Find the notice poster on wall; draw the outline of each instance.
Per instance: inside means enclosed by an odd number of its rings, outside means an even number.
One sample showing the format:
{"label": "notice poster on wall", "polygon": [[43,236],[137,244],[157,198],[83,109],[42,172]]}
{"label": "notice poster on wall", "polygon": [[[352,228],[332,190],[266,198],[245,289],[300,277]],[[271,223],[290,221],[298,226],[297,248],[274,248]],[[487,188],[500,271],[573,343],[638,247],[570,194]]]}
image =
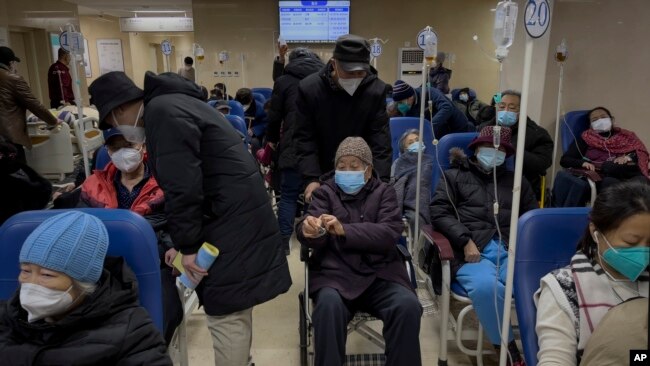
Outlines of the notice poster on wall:
{"label": "notice poster on wall", "polygon": [[124,71],[122,47],[121,39],[97,39],[97,46],[99,65],[99,74],[101,75],[113,71]]}

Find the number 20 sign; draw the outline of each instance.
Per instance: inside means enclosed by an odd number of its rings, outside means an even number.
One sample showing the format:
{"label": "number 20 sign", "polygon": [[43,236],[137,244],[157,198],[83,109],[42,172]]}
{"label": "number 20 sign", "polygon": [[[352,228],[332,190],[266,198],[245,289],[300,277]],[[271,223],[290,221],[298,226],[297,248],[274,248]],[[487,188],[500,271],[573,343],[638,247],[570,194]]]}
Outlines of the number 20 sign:
{"label": "number 20 sign", "polygon": [[524,21],[525,28],[528,34],[533,38],[539,38],[544,35],[550,24],[551,19],[550,8],[548,0],[529,0],[525,8]]}

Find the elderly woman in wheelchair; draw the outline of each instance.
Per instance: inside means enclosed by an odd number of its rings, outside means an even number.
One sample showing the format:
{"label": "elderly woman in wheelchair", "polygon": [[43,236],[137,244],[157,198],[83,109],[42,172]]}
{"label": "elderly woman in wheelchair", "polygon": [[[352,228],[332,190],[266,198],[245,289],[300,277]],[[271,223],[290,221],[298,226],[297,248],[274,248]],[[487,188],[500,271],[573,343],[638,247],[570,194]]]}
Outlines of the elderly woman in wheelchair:
{"label": "elderly woman in wheelchair", "polygon": [[335,157],[335,172],[322,177],[322,187],[314,192],[312,201],[304,219],[298,223],[296,232],[301,243],[314,250],[310,262],[309,294],[315,303],[312,316],[315,340],[315,365],[342,365],[344,361],[347,325],[357,311],[363,311],[382,320],[384,324],[383,333],[386,343],[386,365],[421,365],[419,333],[422,308],[412,288],[402,259],[396,244],[403,229],[403,225],[394,190],[373,175],[372,154],[365,141],[358,137],[348,137],[340,144]]}

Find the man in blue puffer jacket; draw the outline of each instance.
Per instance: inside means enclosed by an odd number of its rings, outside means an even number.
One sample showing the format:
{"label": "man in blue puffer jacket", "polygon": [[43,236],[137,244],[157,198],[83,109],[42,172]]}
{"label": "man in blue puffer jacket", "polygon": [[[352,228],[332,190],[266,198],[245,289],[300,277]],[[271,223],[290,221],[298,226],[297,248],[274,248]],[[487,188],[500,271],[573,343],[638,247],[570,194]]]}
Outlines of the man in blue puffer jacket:
{"label": "man in blue puffer jacket", "polygon": [[[450,133],[475,131],[475,127],[453,104],[447,97],[435,88],[428,88],[425,103],[425,118],[431,122],[433,126],[435,137],[439,139],[443,136]],[[393,86],[393,99],[397,104],[397,108],[402,116],[411,117],[419,117],[421,108],[422,98],[422,92],[421,88],[415,89],[405,82],[401,80],[397,80]],[[428,111],[428,102],[432,101],[432,111]]]}

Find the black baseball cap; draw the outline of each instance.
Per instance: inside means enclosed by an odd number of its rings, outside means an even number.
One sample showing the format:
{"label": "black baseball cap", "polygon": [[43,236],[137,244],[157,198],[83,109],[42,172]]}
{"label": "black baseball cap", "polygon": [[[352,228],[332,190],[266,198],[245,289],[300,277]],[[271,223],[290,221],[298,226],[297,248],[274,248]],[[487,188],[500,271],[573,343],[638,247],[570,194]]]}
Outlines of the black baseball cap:
{"label": "black baseball cap", "polygon": [[124,72],[115,71],[104,74],[89,85],[90,103],[96,106],[99,112],[100,129],[105,130],[113,127],[104,121],[112,110],[123,104],[139,99],[143,99],[144,95],[143,90],[137,87],[129,77]]}
{"label": "black baseball cap", "polygon": [[20,62],[20,58],[16,57],[16,56],[12,49],[11,49],[7,47],[3,46],[1,47],[0,48],[0,63],[7,64],[8,64],[13,61]]}
{"label": "black baseball cap", "polygon": [[366,39],[356,35],[348,34],[339,37],[336,42],[333,54],[333,58],[337,60],[337,64],[345,71],[349,72],[354,71],[369,70],[370,54],[370,45]]}

